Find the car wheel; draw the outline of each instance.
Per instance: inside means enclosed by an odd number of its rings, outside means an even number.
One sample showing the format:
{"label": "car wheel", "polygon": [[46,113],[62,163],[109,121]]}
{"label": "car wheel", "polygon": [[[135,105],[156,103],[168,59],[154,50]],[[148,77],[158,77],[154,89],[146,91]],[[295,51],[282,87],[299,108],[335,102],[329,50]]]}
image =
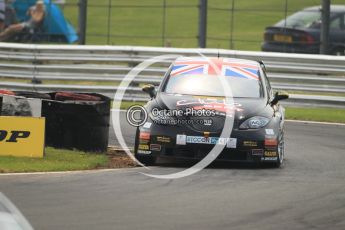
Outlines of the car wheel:
{"label": "car wheel", "polygon": [[139,129],[137,126],[135,137],[134,151],[135,157],[137,154],[137,153],[139,142]]}
{"label": "car wheel", "polygon": [[279,142],[277,150],[278,154],[278,158],[276,163],[274,163],[274,166],[277,168],[281,167],[283,164],[285,155],[284,138],[284,133],[282,133]]}

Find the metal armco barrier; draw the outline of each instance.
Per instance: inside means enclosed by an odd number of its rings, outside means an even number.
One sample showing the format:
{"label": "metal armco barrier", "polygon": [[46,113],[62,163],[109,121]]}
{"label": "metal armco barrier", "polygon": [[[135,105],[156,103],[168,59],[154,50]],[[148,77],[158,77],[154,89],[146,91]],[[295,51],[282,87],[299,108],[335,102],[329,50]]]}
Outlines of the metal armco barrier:
{"label": "metal armco barrier", "polygon": [[[171,48],[143,47],[119,46],[90,46],[68,45],[37,45],[0,43],[0,77],[2,77],[0,88],[44,92],[62,90],[77,92],[92,92],[104,94],[112,97],[118,88],[107,84],[121,81],[126,74],[136,65],[150,58],[162,55],[171,54],[187,56],[195,56],[199,55],[229,57],[264,61],[270,79],[274,88],[293,92],[287,104],[299,105],[341,107],[345,107],[345,57],[321,55],[293,54],[212,49],[193,49]],[[135,83],[149,83],[158,85],[164,73],[173,60],[164,60],[156,63],[144,71],[135,79]],[[143,93],[139,87],[131,86],[126,92],[126,99],[133,101],[147,100],[148,96]],[[17,79],[26,80],[40,80],[63,81],[69,84],[52,84],[35,84],[18,82]],[[74,83],[80,81],[91,81],[89,85]],[[103,81],[104,85],[95,84],[91,82],[98,82]]]}

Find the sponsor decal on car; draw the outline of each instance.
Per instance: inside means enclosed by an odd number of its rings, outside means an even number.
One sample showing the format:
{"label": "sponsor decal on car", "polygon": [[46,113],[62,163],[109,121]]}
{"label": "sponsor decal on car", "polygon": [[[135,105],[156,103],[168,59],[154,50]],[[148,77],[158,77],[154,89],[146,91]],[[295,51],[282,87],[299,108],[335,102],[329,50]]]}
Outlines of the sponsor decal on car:
{"label": "sponsor decal on car", "polygon": [[179,107],[180,106],[191,106],[193,109],[198,110],[209,110],[218,112],[222,112],[221,113],[217,113],[215,114],[225,115],[225,114],[227,110],[241,112],[239,111],[243,111],[242,106],[242,105],[238,103],[228,104],[224,98],[221,99],[217,98],[201,98],[197,97],[199,98],[195,98],[187,100],[183,100],[177,101],[176,105]]}
{"label": "sponsor decal on car", "polygon": [[217,59],[211,59],[212,63],[210,65],[210,59],[200,58],[201,59],[180,58],[174,62],[171,73],[172,77],[176,76],[187,75],[219,75],[233,77],[237,77],[249,79],[254,80],[259,80],[258,73],[258,65],[254,64],[250,64],[247,62],[241,62],[237,60],[235,61],[229,58]]}
{"label": "sponsor decal on car", "polygon": [[171,138],[170,137],[162,136],[157,136],[156,139],[157,142],[168,143],[172,142],[171,141]]}
{"label": "sponsor decal on car", "polygon": [[277,152],[275,151],[265,151],[264,154],[265,157],[276,157],[277,156]]}
{"label": "sponsor decal on car", "polygon": [[211,119],[203,119],[202,123],[206,126],[211,126],[213,124],[213,120]]}
{"label": "sponsor decal on car", "polygon": [[150,140],[150,133],[146,132],[140,132],[139,137],[140,140]]}
{"label": "sponsor decal on car", "polygon": [[259,144],[255,141],[243,141],[243,146],[248,147],[257,147],[258,145]]}
{"label": "sponsor decal on car", "polygon": [[274,130],[272,129],[265,129],[266,134],[269,135],[274,135]]}
{"label": "sponsor decal on car", "polygon": [[138,150],[137,153],[142,154],[151,154],[151,151],[142,150]]}
{"label": "sponsor decal on car", "polygon": [[149,150],[149,145],[145,144],[139,144],[138,147],[138,149],[143,150]]}
{"label": "sponsor decal on car", "polygon": [[237,146],[237,138],[228,138],[226,147],[229,148],[234,148],[234,150]]}
{"label": "sponsor decal on car", "polygon": [[187,143],[200,144],[221,144],[225,145],[227,140],[227,138],[210,137],[196,136],[187,136]]}
{"label": "sponsor decal on car", "polygon": [[265,161],[277,161],[278,157],[263,157],[262,160]]}
{"label": "sponsor decal on car", "polygon": [[207,144],[216,145],[214,144],[226,145],[227,148],[236,148],[237,144],[237,139],[235,138],[226,138],[212,137],[194,136],[187,136],[186,139],[186,143],[197,144]]}
{"label": "sponsor decal on car", "polygon": [[264,151],[261,149],[253,149],[252,152],[252,156],[263,156]]}
{"label": "sponsor decal on car", "polygon": [[151,142],[148,140],[139,140],[139,144],[149,144]]}
{"label": "sponsor decal on car", "polygon": [[186,138],[187,136],[183,134],[183,135],[178,134],[176,138],[176,144],[179,145],[186,145]]}
{"label": "sponsor decal on car", "polygon": [[150,150],[153,151],[161,151],[161,145],[157,144],[151,144],[150,146]]}
{"label": "sponsor decal on car", "polygon": [[146,122],[143,126],[143,128],[147,129],[151,129],[150,128],[152,124],[151,122]]}

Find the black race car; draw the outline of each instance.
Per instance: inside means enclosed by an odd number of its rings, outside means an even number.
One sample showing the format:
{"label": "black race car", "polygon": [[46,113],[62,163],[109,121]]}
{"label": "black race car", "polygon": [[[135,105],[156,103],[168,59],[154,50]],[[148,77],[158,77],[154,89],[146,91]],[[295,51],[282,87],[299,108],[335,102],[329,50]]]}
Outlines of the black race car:
{"label": "black race car", "polygon": [[[278,168],[284,161],[284,108],[279,104],[280,100],[288,98],[287,94],[280,92],[273,93],[262,62],[257,62],[248,60],[227,58],[183,57],[176,60],[170,67],[157,91],[153,85],[147,85],[142,89],[149,94],[151,99],[145,106],[148,115],[146,120],[137,129],[135,140],[135,157],[144,164],[153,164],[158,157],[186,158],[191,159],[203,159],[216,144],[223,144],[224,148],[215,160],[230,161],[245,161],[270,163]],[[233,126],[230,138],[220,136],[227,116],[232,117]],[[231,90],[231,103],[227,100],[230,96],[224,89],[224,82]]]}

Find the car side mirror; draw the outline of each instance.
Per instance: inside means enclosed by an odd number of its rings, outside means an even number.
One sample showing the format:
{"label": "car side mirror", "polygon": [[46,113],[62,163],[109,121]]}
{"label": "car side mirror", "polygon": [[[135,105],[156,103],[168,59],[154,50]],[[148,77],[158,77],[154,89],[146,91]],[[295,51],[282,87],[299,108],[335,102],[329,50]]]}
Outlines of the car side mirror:
{"label": "car side mirror", "polygon": [[146,84],[148,85],[144,85],[142,88],[142,90],[146,93],[148,93],[151,98],[153,98],[157,95],[156,94],[155,86],[151,84]]}
{"label": "car side mirror", "polygon": [[276,92],[274,97],[272,101],[271,100],[271,105],[276,105],[280,100],[284,100],[289,98],[289,97],[288,93],[287,93],[283,91],[280,91]]}

